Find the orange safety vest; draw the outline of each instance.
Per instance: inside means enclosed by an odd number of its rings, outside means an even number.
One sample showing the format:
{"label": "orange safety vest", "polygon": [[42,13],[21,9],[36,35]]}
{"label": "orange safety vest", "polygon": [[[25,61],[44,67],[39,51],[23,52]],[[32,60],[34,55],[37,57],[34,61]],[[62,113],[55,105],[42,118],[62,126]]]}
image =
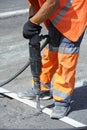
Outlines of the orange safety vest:
{"label": "orange safety vest", "polygon": [[40,8],[40,4],[39,6],[38,0],[28,0],[33,6],[37,12]]}
{"label": "orange safety vest", "polygon": [[[84,31],[86,27],[87,23],[87,0],[62,0],[64,1],[58,0],[60,1],[60,5],[58,7],[52,14],[48,19],[52,22],[55,27],[66,37],[72,41],[77,41],[78,39]],[[38,1],[40,7],[46,0],[37,0]],[[36,0],[28,0],[30,1],[30,2],[34,4],[34,3]],[[37,5],[36,3],[35,6]]]}

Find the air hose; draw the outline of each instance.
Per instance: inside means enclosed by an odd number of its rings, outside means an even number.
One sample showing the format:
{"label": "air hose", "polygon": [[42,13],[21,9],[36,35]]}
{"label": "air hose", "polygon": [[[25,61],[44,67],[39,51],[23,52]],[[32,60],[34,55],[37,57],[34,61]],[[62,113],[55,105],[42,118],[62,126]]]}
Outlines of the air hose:
{"label": "air hose", "polygon": [[[27,68],[30,64],[30,61],[28,62],[15,74],[10,78],[7,80],[1,83],[0,86],[1,87],[7,84],[13,80],[20,75],[23,71],[27,69]],[[49,43],[49,36],[47,35],[41,35],[39,36],[40,40],[41,41],[46,38],[45,42],[43,43],[40,49],[41,52],[45,46]]]}

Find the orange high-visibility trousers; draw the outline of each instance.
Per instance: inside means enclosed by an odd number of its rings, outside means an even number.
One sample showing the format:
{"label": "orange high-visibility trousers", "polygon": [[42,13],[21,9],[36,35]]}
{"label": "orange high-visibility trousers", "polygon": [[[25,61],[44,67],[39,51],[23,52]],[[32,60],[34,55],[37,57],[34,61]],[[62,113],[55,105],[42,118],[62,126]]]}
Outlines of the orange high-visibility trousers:
{"label": "orange high-visibility trousers", "polygon": [[[49,51],[46,47],[44,51],[45,54],[42,60],[42,71],[40,77],[40,81],[44,84],[50,84],[54,74],[53,93],[53,98],[56,100],[61,101],[65,99],[71,94],[72,94],[74,88],[75,80],[75,71],[78,58],[79,54],[78,53],[74,54],[65,54]],[[46,91],[50,89],[49,87],[49,89],[46,87],[42,85],[41,84],[41,89],[42,91]]]}
{"label": "orange high-visibility trousers", "polygon": [[[53,98],[58,101],[63,101],[68,99],[71,95],[74,89],[75,79],[76,66],[77,64],[79,54],[80,44],[82,40],[83,35],[77,40],[79,41],[73,42],[66,38],[59,32],[58,33],[57,40],[60,36],[58,46],[56,47],[52,46],[54,45],[49,43],[49,45],[44,50],[44,55],[42,59],[42,71],[40,77],[40,79],[41,83],[46,84],[51,84],[51,82],[54,74],[53,92]],[[49,88],[47,88],[43,85],[42,84],[40,89],[43,91],[49,90]],[[53,36],[57,35],[57,34],[53,32],[53,29],[52,31],[55,35]],[[56,39],[54,37],[54,43]],[[53,35],[51,32],[51,36]]]}

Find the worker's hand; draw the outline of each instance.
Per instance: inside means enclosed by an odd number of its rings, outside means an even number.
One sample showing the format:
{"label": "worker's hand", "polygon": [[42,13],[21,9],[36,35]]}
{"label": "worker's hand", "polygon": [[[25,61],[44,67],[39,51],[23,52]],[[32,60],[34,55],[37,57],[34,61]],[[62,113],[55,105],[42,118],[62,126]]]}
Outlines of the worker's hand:
{"label": "worker's hand", "polygon": [[41,29],[42,27],[31,22],[29,21],[31,20],[27,21],[24,25],[23,30],[23,37],[27,39],[30,39],[37,34],[38,34],[38,36],[41,31]]}

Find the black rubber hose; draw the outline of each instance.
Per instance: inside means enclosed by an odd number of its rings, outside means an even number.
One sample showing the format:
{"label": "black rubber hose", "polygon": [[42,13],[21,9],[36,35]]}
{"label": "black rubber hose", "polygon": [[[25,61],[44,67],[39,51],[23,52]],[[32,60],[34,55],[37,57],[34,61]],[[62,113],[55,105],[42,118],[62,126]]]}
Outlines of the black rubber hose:
{"label": "black rubber hose", "polygon": [[[30,61],[28,62],[15,74],[10,78],[7,80],[1,83],[0,86],[1,87],[5,85],[13,80],[17,77],[26,69],[28,69],[26,68],[30,65]],[[47,38],[41,47],[40,51],[42,51],[44,47],[48,44],[49,40],[49,36],[47,35],[43,35],[45,36],[41,35],[40,38],[40,40]]]}

